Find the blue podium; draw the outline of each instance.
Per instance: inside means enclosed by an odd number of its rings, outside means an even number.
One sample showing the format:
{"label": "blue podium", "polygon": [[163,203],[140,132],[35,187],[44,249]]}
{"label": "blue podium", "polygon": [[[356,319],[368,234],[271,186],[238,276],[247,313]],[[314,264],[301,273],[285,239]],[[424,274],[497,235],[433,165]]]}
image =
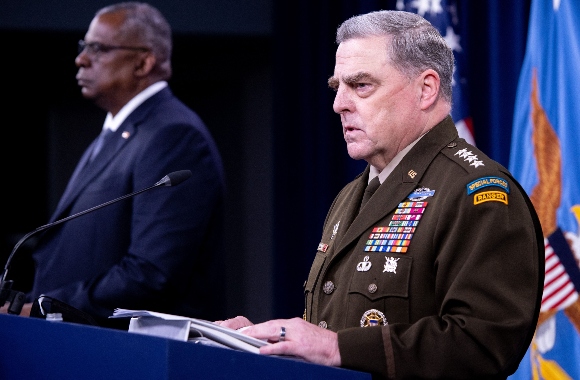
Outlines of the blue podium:
{"label": "blue podium", "polygon": [[19,379],[84,379],[121,379],[125,380],[140,379],[229,379],[326,379],[371,380],[371,375],[367,373],[318,365],[287,358],[265,356],[228,349],[208,346],[116,330],[63,322],[51,322],[40,319],[1,314],[0,319],[0,379],[6,380]]}

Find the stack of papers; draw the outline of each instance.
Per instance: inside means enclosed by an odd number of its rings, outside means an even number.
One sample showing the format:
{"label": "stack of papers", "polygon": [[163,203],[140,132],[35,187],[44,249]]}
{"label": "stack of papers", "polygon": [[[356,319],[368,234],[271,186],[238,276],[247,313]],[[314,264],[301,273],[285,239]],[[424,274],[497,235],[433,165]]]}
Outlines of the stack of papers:
{"label": "stack of papers", "polygon": [[114,314],[108,318],[131,318],[128,331],[132,332],[185,341],[190,341],[199,344],[209,345],[239,350],[247,352],[259,353],[259,348],[271,343],[248,336],[230,328],[224,327],[209,321],[149,311],[143,310],[115,309]]}

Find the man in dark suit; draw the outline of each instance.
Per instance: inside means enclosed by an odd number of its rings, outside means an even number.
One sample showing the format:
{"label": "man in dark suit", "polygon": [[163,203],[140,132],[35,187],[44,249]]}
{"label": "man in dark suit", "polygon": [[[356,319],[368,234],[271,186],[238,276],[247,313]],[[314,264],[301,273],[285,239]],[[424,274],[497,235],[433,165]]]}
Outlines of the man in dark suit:
{"label": "man in dark suit", "polygon": [[[156,188],[49,229],[40,239],[33,256],[37,267],[29,302],[44,294],[89,314],[104,326],[115,308],[145,309],[200,318],[211,318],[220,315],[212,299],[221,301],[220,280],[211,273],[217,269],[214,260],[220,255],[219,246],[222,225],[225,188],[224,174],[220,155],[210,134],[199,116],[173,95],[166,82],[171,76],[172,35],[169,24],[158,10],[145,3],[129,2],[105,7],[96,13],[83,40],[79,42],[79,54],[75,61],[79,69],[76,78],[84,96],[108,112],[102,132],[108,136],[96,154],[97,139],[82,156],[50,221],[58,220],[127,194],[152,186],[168,173],[189,169],[193,175],[178,186]],[[23,316],[30,313],[31,303],[22,310]]]}
{"label": "man in dark suit", "polygon": [[303,318],[269,321],[254,325],[243,316],[220,322],[224,326],[244,329],[245,334],[275,343],[261,348],[261,354],[294,355],[315,363],[344,367],[372,373],[374,378],[403,379],[504,379],[516,370],[530,344],[538,319],[544,279],[544,251],[543,236],[535,210],[522,188],[505,168],[459,137],[450,115],[452,94],[453,53],[437,30],[418,14],[393,11],[380,11],[354,17],[344,22],[338,29],[335,71],[327,83],[336,93],[333,109],[340,117],[349,156],[367,161],[368,168],[338,193],[327,215],[318,247],[304,288],[305,309]]}

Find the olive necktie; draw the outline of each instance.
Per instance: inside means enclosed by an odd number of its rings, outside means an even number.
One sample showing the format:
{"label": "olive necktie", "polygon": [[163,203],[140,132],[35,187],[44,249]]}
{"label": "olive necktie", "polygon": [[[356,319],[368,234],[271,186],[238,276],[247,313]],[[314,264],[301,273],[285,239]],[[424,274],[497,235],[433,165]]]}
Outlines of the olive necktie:
{"label": "olive necktie", "polygon": [[371,197],[378,188],[380,185],[380,181],[378,176],[375,176],[370,182],[367,186],[364,193],[361,204],[360,208],[361,210]]}

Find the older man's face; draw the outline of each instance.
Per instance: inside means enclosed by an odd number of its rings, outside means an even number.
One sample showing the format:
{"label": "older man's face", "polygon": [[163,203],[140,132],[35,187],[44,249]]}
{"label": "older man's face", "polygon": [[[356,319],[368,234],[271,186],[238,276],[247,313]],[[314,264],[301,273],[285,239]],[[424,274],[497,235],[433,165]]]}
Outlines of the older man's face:
{"label": "older man's face", "polygon": [[364,159],[381,171],[396,154],[421,134],[420,111],[421,87],[419,80],[407,78],[390,64],[387,58],[386,48],[388,41],[386,37],[369,37],[348,40],[340,44],[337,50],[334,74],[329,80],[329,86],[337,92],[333,106],[334,111],[340,115],[348,153],[354,159]]}

